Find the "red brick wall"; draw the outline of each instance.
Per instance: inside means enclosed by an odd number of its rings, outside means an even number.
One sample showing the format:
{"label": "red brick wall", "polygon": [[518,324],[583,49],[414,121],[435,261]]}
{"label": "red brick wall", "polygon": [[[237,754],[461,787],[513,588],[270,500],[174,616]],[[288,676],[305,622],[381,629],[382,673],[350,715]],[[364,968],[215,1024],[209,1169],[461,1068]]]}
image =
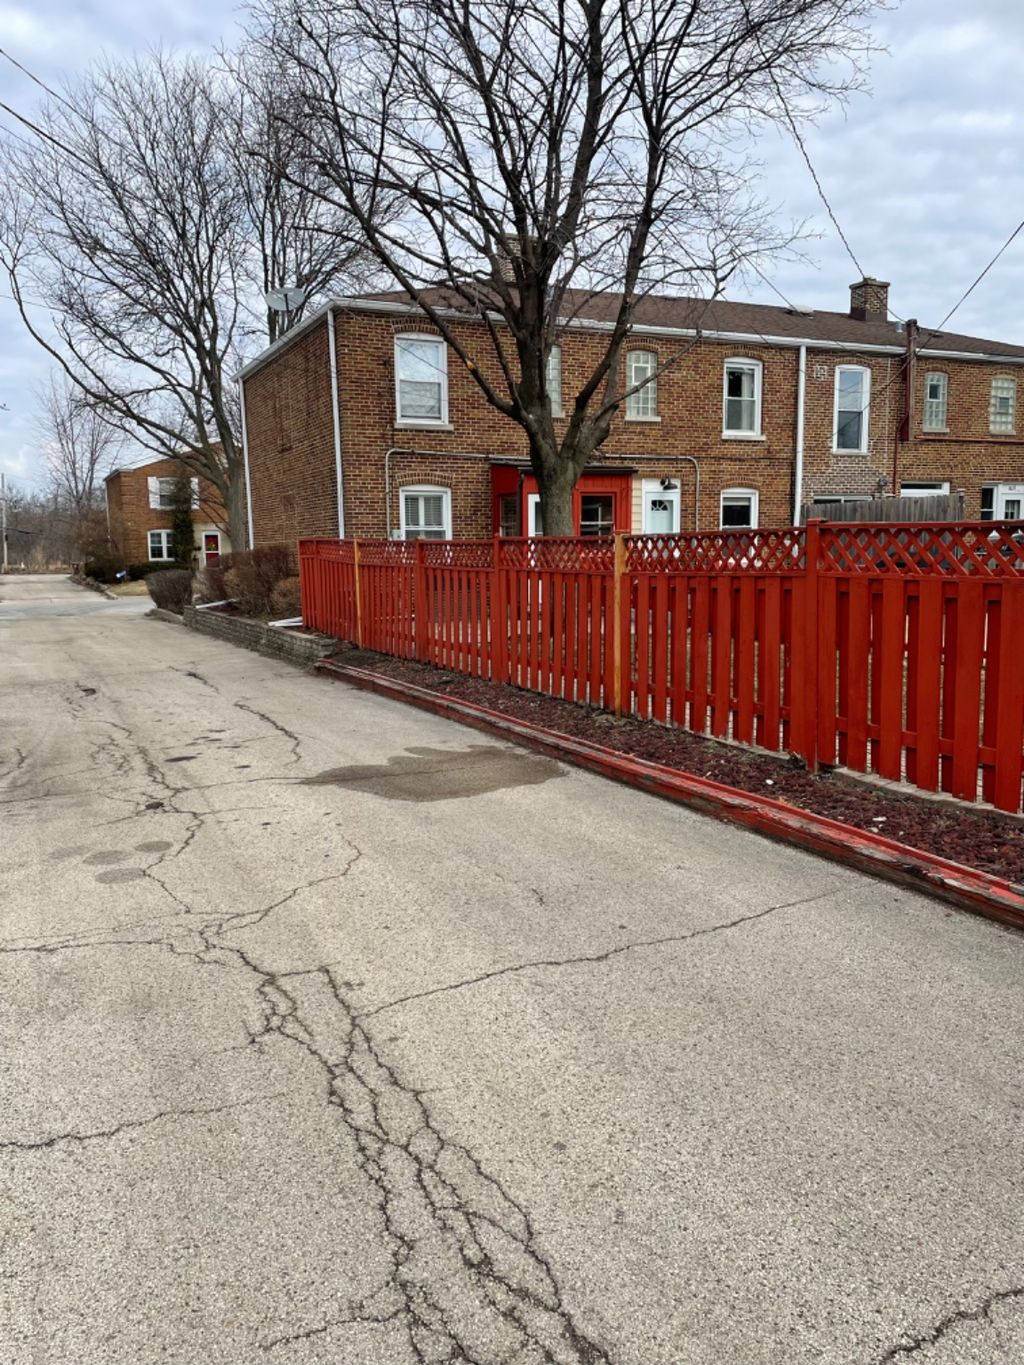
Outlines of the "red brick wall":
{"label": "red brick wall", "polygon": [[[380,536],[399,527],[399,487],[410,483],[451,488],[455,536],[485,536],[493,533],[489,455],[527,459],[527,442],[519,427],[487,404],[467,367],[448,350],[449,423],[446,429],[403,426],[396,423],[394,337],[406,332],[431,333],[435,330],[415,315],[340,312],[335,315],[347,535]],[[786,525],[792,521],[798,355],[797,349],[701,341],[658,381],[658,421],[632,421],[620,410],[598,459],[634,465],[640,478],[670,476],[682,485],[681,525],[694,526],[694,472],[685,455],[698,459],[701,473],[700,527],[717,527],[721,490],[734,486],[759,492],[761,525]],[[245,383],[256,544],[338,532],[327,327],[324,320],[273,357]],[[903,356],[866,356],[807,349],[804,498],[833,493],[873,493],[880,479],[891,479],[895,443],[903,413]],[[924,372],[936,362],[918,362],[914,439],[900,448],[898,477],[947,480],[967,491],[968,515],[977,515],[982,481],[1024,479],[1024,441],[988,435],[988,385],[997,367],[968,361],[942,366],[950,373],[950,437],[923,437],[920,432]],[[861,455],[833,455],[833,403],[836,365],[865,364],[873,372],[869,451]],[[723,364],[731,356],[763,362],[762,440],[723,439]],[[571,332],[561,337],[563,390],[568,402],[604,344],[603,335]],[[483,327],[467,322],[458,331],[474,365],[500,385],[495,358]],[[637,334],[633,345],[666,359],[686,342]],[[385,490],[385,452],[390,449],[390,489]]]}
{"label": "red brick wall", "polygon": [[[818,495],[860,493],[873,495],[880,480],[885,482],[885,492],[898,492],[902,480],[949,482],[951,492],[965,491],[965,517],[976,520],[980,514],[981,486],[988,482],[1024,482],[1024,367],[1002,367],[988,362],[918,358],[915,365],[910,440],[897,442],[903,416],[905,388],[902,357],[870,357],[808,351],[807,410],[805,429],[805,502]],[[832,454],[832,411],[836,366],[843,363],[866,365],[872,372],[868,454]],[[1014,377],[1018,384],[1017,436],[1000,436],[989,432],[991,384],[994,377]],[[925,375],[935,370],[948,375],[948,435],[923,431]],[[897,488],[893,489],[894,459]]]}
{"label": "red brick wall", "polygon": [[[125,564],[149,562],[148,534],[150,530],[172,530],[172,515],[169,509],[156,509],[149,506],[148,478],[174,478],[182,472],[179,462],[173,459],[163,459],[132,469],[118,471],[106,480],[106,489],[110,534],[114,548]],[[206,479],[199,479],[200,505],[193,510],[193,522],[198,523],[213,523],[223,527],[226,520],[226,513],[218,493]]]}

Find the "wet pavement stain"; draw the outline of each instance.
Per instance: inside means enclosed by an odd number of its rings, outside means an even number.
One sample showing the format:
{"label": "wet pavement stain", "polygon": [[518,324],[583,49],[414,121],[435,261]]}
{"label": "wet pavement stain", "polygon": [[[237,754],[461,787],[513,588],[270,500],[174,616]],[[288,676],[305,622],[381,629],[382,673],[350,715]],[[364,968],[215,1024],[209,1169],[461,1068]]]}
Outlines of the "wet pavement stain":
{"label": "wet pavement stain", "polygon": [[170,841],[162,840],[144,841],[134,846],[136,851],[143,852],[163,852],[168,850],[173,846]]}
{"label": "wet pavement stain", "polygon": [[104,850],[95,852],[86,857],[83,861],[86,865],[109,864],[116,863],[124,860],[129,854],[124,850],[118,850]]}
{"label": "wet pavement stain", "polygon": [[472,797],[520,786],[538,785],[561,775],[562,769],[555,760],[515,749],[491,745],[472,745],[461,751],[414,746],[378,765],[355,765],[330,769],[305,779],[306,784],[346,786],[391,800],[426,802]]}

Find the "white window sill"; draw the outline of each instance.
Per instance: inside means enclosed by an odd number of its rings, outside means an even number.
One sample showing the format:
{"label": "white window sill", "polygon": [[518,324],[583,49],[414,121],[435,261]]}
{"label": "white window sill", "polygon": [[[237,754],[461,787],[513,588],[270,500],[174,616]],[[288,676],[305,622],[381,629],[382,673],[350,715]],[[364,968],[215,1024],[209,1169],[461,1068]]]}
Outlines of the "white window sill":
{"label": "white window sill", "polygon": [[868,454],[868,450],[859,448],[837,448],[833,447],[830,453],[834,456],[864,456]]}
{"label": "white window sill", "polygon": [[990,435],[997,437],[1013,437],[1017,434],[1015,430],[996,430],[990,429]]}
{"label": "white window sill", "polygon": [[429,420],[416,421],[409,419],[405,419],[394,422],[393,430],[426,430],[451,431],[455,428],[452,423]]}
{"label": "white window sill", "polygon": [[765,442],[767,438],[763,433],[748,433],[723,430],[722,435],[722,440],[734,440],[756,442]]}
{"label": "white window sill", "polygon": [[950,430],[947,426],[942,428],[922,428],[922,436],[944,435],[948,435]]}
{"label": "white window sill", "polygon": [[653,416],[640,416],[625,414],[624,421],[631,424],[660,424],[662,420],[661,416],[657,415]]}

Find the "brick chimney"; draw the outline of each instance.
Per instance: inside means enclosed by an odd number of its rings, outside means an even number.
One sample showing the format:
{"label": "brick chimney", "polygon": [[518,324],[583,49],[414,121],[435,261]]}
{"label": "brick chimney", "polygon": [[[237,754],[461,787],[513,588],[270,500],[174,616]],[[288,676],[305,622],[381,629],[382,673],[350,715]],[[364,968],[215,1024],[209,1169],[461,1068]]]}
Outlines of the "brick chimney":
{"label": "brick chimney", "polygon": [[862,280],[850,286],[850,317],[864,321],[886,321],[888,317],[888,300],[889,282],[865,276]]}

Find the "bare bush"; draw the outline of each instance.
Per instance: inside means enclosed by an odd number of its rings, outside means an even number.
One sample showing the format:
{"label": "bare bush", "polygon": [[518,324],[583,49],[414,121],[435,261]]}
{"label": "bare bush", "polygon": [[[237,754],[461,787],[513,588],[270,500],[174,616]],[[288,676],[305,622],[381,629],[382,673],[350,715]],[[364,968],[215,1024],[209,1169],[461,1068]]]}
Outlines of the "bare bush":
{"label": "bare bush", "polygon": [[156,607],[173,612],[180,615],[191,602],[192,594],[192,577],[190,571],[179,569],[159,570],[147,576],[145,580],[147,589]]}

